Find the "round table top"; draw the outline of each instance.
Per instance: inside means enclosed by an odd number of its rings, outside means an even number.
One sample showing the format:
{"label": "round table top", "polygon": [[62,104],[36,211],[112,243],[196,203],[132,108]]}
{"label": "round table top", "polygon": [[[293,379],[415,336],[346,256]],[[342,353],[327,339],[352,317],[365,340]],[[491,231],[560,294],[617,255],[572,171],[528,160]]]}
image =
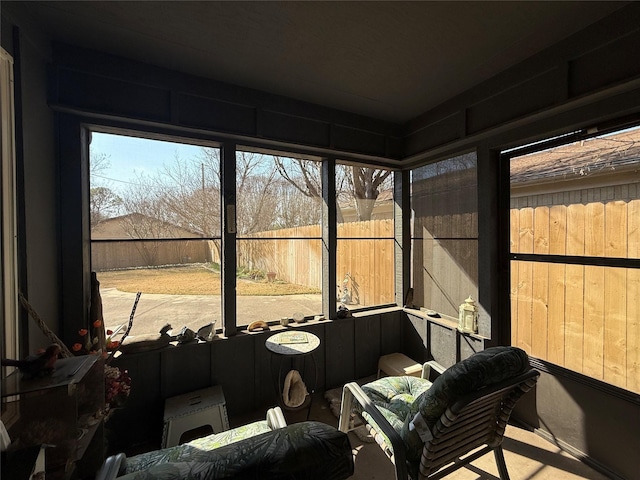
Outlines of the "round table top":
{"label": "round table top", "polygon": [[275,334],[269,337],[265,343],[266,348],[272,352],[281,355],[299,355],[311,353],[320,345],[320,339],[315,335],[309,332],[303,331],[297,331],[287,330]]}

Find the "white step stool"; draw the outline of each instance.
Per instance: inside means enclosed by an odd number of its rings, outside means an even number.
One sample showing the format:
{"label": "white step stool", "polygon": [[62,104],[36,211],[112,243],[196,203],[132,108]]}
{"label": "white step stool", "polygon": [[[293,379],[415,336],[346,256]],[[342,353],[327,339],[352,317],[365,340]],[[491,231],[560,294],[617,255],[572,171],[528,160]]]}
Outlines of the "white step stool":
{"label": "white step stool", "polygon": [[166,399],[165,404],[162,449],[178,445],[183,434],[199,427],[210,426],[214,434],[229,430],[229,425],[224,395],[221,386],[214,386]]}
{"label": "white step stool", "polygon": [[382,372],[389,376],[411,376],[420,377],[422,374],[422,365],[416,362],[402,353],[392,353],[380,357],[378,364],[378,370],[377,377],[380,378],[381,371]]}

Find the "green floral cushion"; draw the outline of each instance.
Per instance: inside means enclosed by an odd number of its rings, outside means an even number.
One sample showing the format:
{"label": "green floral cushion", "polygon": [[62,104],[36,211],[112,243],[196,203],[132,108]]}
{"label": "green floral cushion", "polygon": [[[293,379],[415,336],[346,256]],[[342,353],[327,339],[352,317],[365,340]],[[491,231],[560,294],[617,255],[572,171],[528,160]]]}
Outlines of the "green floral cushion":
{"label": "green floral cushion", "polygon": [[267,432],[271,430],[266,420],[255,422],[229,430],[199,438],[187,443],[180,445],[150,452],[127,458],[125,473],[130,473],[145,470],[155,465],[167,463],[181,462],[185,462],[189,460],[194,460],[194,456],[199,452],[211,450]]}
{"label": "green floral cushion", "polygon": [[[407,416],[415,399],[431,386],[431,381],[411,376],[391,376],[379,379],[362,386],[362,390],[375,405],[392,427],[400,434]],[[392,453],[391,443],[369,414],[365,412],[358,406],[361,414],[370,426],[374,428],[380,437],[376,437],[377,442],[384,445]]]}
{"label": "green floral cushion", "polygon": [[144,480],[151,479],[170,480],[251,479],[272,480],[276,479],[307,480],[345,479],[353,474],[353,458],[348,436],[335,428],[319,422],[307,421],[294,424],[209,450],[201,450],[189,444],[171,448],[172,454],[167,454],[161,459],[155,457],[157,462],[142,470],[128,473],[117,480]]}
{"label": "green floral cushion", "polygon": [[417,432],[409,429],[409,424],[419,411],[430,430],[452,402],[460,396],[523,373],[530,368],[527,353],[516,347],[491,347],[455,364],[446,370],[434,381],[432,386],[414,401],[401,429],[401,435],[407,447],[407,461],[414,464],[420,460],[423,444]]}

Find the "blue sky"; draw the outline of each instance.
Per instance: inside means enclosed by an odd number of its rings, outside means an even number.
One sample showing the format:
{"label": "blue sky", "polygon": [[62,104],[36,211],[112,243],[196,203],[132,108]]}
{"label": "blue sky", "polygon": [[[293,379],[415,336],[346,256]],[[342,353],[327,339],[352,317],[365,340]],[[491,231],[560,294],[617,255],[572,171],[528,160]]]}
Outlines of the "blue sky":
{"label": "blue sky", "polygon": [[105,134],[93,132],[90,148],[90,156],[97,154],[105,154],[111,166],[100,174],[100,185],[108,184],[111,189],[118,190],[120,185],[126,186],[126,182],[134,180],[140,174],[150,175],[165,164],[170,164],[174,162],[177,154],[183,160],[197,157],[201,151],[201,147],[184,144],[117,135]]}

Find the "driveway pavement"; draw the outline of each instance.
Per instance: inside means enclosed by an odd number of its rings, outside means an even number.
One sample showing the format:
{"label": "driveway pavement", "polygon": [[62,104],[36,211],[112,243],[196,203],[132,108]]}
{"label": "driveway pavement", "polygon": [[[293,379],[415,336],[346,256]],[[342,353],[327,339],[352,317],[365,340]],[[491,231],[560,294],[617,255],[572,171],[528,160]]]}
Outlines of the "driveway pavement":
{"label": "driveway pavement", "polygon": [[[221,295],[181,295],[147,294],[143,293],[138,303],[130,336],[157,333],[167,323],[171,324],[173,330],[172,334],[176,334],[185,326],[195,331],[212,322],[216,322],[216,329],[221,327]],[[255,320],[275,320],[286,316],[291,318],[297,311],[308,317],[322,313],[321,294],[305,294],[301,295],[273,296],[237,296],[237,316],[239,324],[246,325]],[[126,328],[135,298],[135,294],[120,291],[114,288],[101,289],[104,319],[106,327],[113,330],[121,324]]]}

